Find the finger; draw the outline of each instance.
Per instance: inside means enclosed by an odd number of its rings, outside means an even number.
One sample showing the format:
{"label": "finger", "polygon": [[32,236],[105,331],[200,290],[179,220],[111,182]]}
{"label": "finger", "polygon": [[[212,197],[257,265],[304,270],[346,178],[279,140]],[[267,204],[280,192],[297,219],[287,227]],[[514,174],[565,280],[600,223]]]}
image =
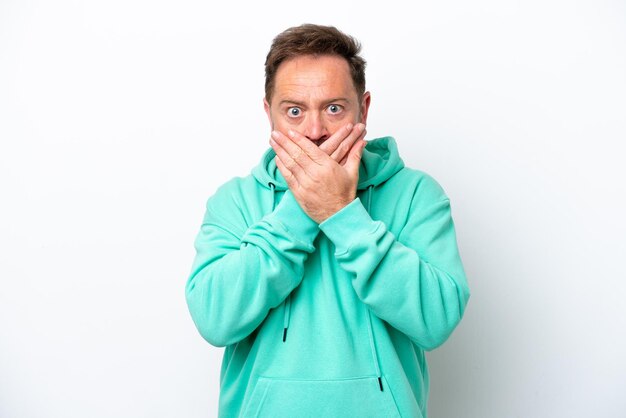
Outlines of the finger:
{"label": "finger", "polygon": [[[310,171],[313,166],[318,165],[307,152],[307,148],[311,153],[316,154],[316,160],[319,160],[320,155],[324,154],[310,141],[298,133],[293,130],[289,130],[290,136],[287,136],[278,131],[272,131],[272,137],[275,142],[279,144],[299,166],[306,170]],[[286,158],[282,158],[284,163],[288,165],[288,161]],[[310,147],[316,148],[313,151]]]}
{"label": "finger", "polygon": [[293,191],[301,188],[308,189],[312,187],[313,182],[308,176],[304,175],[296,175],[285,166],[282,160],[277,156],[276,161],[277,168],[280,170],[288,185],[289,189]]}
{"label": "finger", "polygon": [[277,167],[287,183],[289,188],[291,189],[295,186],[297,185],[297,181],[295,177],[291,171],[286,167],[278,155],[277,155],[275,160],[276,164]]}
{"label": "finger", "polygon": [[359,167],[362,155],[363,150],[367,143],[363,140],[359,140],[351,149],[349,153],[346,158],[346,162],[344,166],[350,175],[354,178],[358,178],[359,171]]}
{"label": "finger", "polygon": [[326,153],[327,155],[331,155],[348,135],[352,132],[354,126],[350,123],[343,127],[339,129],[329,138],[319,146],[319,149]]}
{"label": "finger", "polygon": [[331,154],[331,158],[332,158],[336,161],[341,161],[349,152],[355,143],[359,140],[364,139],[366,132],[365,125],[358,123],[353,129],[347,138],[345,138],[335,151]]}
{"label": "finger", "polygon": [[287,139],[289,139],[296,145],[302,149],[312,161],[320,165],[328,161],[328,155],[324,152],[321,149],[305,136],[293,129],[289,129]]}
{"label": "finger", "polygon": [[[344,166],[350,154],[349,155],[349,151],[343,158],[340,163],[340,165]],[[361,145],[360,142],[360,141],[358,141],[354,143],[351,149],[353,148]],[[361,142],[365,142],[365,147],[367,144],[367,142],[363,140]]]}
{"label": "finger", "polygon": [[304,170],[292,156],[274,139],[275,137],[274,132],[270,140],[270,144],[285,168],[297,179],[307,175]]}

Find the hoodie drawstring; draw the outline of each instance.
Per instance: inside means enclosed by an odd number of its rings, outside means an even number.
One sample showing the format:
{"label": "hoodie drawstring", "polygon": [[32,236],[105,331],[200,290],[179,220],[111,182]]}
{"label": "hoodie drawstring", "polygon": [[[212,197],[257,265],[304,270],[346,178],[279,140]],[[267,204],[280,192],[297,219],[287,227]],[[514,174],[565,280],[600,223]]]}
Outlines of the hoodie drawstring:
{"label": "hoodie drawstring", "polygon": [[[290,320],[291,300],[291,292],[287,297],[284,302],[284,310],[283,333],[283,342],[287,341],[286,340],[287,331],[289,324]],[[270,187],[272,196],[272,211],[274,211],[276,205],[275,194],[275,184],[269,181],[268,186]]]}
{"label": "hoodie drawstring", "polygon": [[[368,328],[368,333],[369,341],[376,372],[376,375],[378,380],[380,391],[383,391],[382,378],[380,368],[378,355],[374,340],[371,315],[371,311],[365,306],[366,314],[367,312]],[[369,185],[367,189],[367,209],[368,213],[371,213],[371,205],[373,185]]]}
{"label": "hoodie drawstring", "polygon": [[275,208],[275,185],[273,182],[269,182],[268,185],[270,188],[272,192],[272,212]]}
{"label": "hoodie drawstring", "polygon": [[287,297],[285,301],[284,313],[283,338],[283,342],[285,342],[290,319],[291,301],[291,292]]}

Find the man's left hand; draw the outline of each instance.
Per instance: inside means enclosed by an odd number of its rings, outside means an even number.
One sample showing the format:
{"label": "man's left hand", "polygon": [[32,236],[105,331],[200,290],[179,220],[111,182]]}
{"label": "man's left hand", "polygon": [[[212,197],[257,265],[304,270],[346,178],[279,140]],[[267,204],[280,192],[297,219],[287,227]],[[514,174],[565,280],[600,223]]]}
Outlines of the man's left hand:
{"label": "man's left hand", "polygon": [[319,224],[354,200],[356,196],[356,187],[358,182],[359,166],[363,149],[366,143],[363,139],[359,139],[353,144],[346,157],[343,165],[337,162],[304,136],[294,130],[290,130],[287,136],[278,131],[273,131],[270,143],[277,155],[276,162],[277,166],[302,209],[314,220]]}

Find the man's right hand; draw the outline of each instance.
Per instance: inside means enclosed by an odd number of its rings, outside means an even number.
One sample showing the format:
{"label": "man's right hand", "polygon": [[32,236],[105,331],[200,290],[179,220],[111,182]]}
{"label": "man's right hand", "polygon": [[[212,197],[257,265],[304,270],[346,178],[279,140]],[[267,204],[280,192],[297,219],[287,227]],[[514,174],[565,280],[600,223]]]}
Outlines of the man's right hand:
{"label": "man's right hand", "polygon": [[329,138],[318,147],[336,161],[343,166],[346,161],[350,151],[354,145],[358,143],[359,139],[363,139],[366,134],[365,124],[361,123],[357,123],[356,125],[348,124],[337,131]]}

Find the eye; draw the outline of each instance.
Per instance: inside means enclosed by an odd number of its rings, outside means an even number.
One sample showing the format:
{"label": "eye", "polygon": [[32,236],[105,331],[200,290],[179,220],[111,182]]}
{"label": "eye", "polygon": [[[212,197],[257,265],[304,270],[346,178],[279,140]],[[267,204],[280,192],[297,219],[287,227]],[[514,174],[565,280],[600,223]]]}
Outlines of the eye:
{"label": "eye", "polygon": [[301,112],[301,109],[298,107],[291,107],[289,108],[288,108],[287,112],[290,117],[296,117],[300,116]]}
{"label": "eye", "polygon": [[332,114],[336,114],[340,113],[343,109],[342,106],[336,104],[332,104],[327,107],[328,112]]}

